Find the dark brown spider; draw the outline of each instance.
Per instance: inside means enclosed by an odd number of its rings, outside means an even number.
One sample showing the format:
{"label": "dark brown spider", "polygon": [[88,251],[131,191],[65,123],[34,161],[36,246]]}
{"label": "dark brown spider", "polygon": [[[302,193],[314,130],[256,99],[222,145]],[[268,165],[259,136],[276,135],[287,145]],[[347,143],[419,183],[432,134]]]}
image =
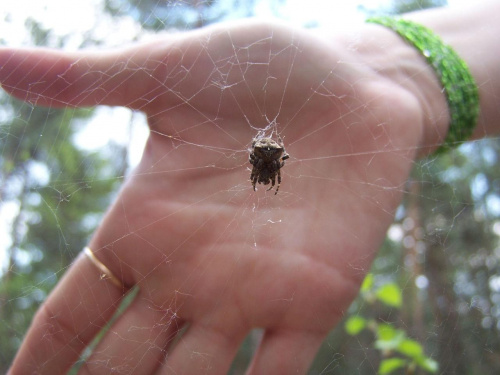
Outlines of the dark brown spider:
{"label": "dark brown spider", "polygon": [[271,138],[265,137],[257,137],[253,139],[251,152],[249,157],[249,161],[253,166],[250,178],[254,191],[257,183],[266,185],[272,183],[271,187],[266,190],[271,190],[275,185],[276,177],[277,175],[278,183],[275,194],[277,194],[281,181],[281,176],[280,169],[284,166],[285,162],[289,157],[284,148],[281,138],[279,138],[280,144]]}

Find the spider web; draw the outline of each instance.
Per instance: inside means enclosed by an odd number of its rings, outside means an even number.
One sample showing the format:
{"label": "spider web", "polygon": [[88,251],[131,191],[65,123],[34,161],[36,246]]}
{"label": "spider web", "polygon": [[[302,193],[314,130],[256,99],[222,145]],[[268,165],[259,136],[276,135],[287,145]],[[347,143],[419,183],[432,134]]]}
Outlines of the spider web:
{"label": "spider web", "polygon": [[[244,226],[247,251],[279,251],[273,245],[287,242],[287,231],[308,231],[300,218],[288,216],[289,209],[300,203],[321,217],[329,214],[315,205],[300,186],[316,184],[326,186],[325,201],[339,193],[341,179],[323,174],[321,165],[346,157],[364,157],[352,153],[348,144],[326,149],[313,147],[333,127],[364,126],[352,122],[351,116],[360,106],[352,106],[344,117],[327,120],[313,131],[291,132],[292,128],[307,117],[311,97],[336,97],[323,86],[329,75],[319,77],[316,86],[299,98],[290,98],[290,80],[301,45],[292,38],[287,49],[274,50],[271,46],[266,61],[255,63],[244,60],[252,45],[233,45],[234,54],[228,59],[213,61],[214,68],[209,80],[200,85],[199,90],[215,92],[214,103],[232,99],[234,114],[243,125],[245,137],[235,138],[228,129],[216,106],[207,115],[193,99],[200,92],[193,92],[190,96],[175,92],[169,83],[164,90],[176,93],[179,103],[199,112],[199,121],[182,127],[172,125],[167,132],[151,128],[151,134],[164,138],[169,145],[159,161],[168,158],[179,159],[178,167],[166,170],[141,169],[140,176],[159,173],[170,181],[192,175],[194,183],[186,189],[201,192],[202,199],[193,202],[186,198],[186,207],[202,212],[206,203],[212,200],[237,207],[215,236],[215,244],[227,243]],[[416,304],[400,310],[366,306],[366,300],[358,299],[345,314],[368,314],[367,309],[376,309],[376,317],[405,329],[423,345],[427,354],[436,357],[443,346],[454,347],[456,337],[460,338],[460,354],[484,365],[483,369],[497,369],[490,359],[500,352],[500,283],[498,239],[500,232],[500,201],[497,176],[492,172],[499,150],[497,139],[467,144],[452,155],[441,159],[433,158],[415,164],[413,177],[407,185],[391,186],[385,181],[376,181],[381,195],[388,192],[405,194],[405,198],[388,233],[386,243],[372,266],[379,284],[396,280],[405,296]],[[128,177],[137,163],[148,134],[145,115],[124,109],[99,108],[85,123],[75,111],[75,125],[82,129],[72,142],[91,152],[99,152],[111,159],[119,148],[116,144],[129,147],[121,155],[128,161],[126,166],[112,162],[106,177],[89,173],[82,180],[56,181],[47,179],[48,171],[40,162],[29,166],[37,181],[36,191],[50,190],[60,197],[53,202],[41,202],[52,214],[61,244],[53,258],[60,263],[55,272],[43,273],[36,266],[47,250],[33,243],[19,250],[14,261],[8,262],[8,251],[17,240],[13,239],[2,244],[5,267],[16,268],[17,273],[38,274],[19,291],[2,301],[1,323],[11,331],[10,342],[19,345],[24,334],[5,311],[20,312],[33,311],[68,267],[68,259],[74,258],[81,249],[67,247],[72,233],[59,210],[60,205],[76,203],[83,192],[109,180],[119,185]],[[311,370],[310,374],[375,373],[380,359],[369,333],[354,337],[345,334],[341,323],[325,342]],[[248,159],[252,139],[257,136],[281,137],[289,157],[282,171],[282,182],[278,195],[259,184],[254,194],[249,178],[251,169]],[[86,32],[112,46],[134,39],[147,39],[152,36],[127,17],[115,20],[100,13],[97,24],[86,25]],[[234,85],[249,85],[251,81],[233,82],[230,73],[233,69],[240,71],[257,69],[264,74],[263,97],[243,101],[230,93]],[[277,107],[267,107],[266,85],[272,85],[278,73],[267,69],[272,59],[287,60],[282,93]],[[259,329],[249,334],[233,364],[231,374],[243,373],[263,334]],[[20,202],[3,194],[0,208],[7,237],[15,224],[16,213],[22,211]],[[196,186],[197,176],[225,174],[233,176],[210,186]],[[157,307],[164,312],[163,325],[175,324],[179,307],[175,304]],[[25,104],[16,113],[1,112],[2,124],[11,119],[25,118],[23,112],[34,113],[35,107]],[[220,210],[200,220],[195,232],[210,231],[218,215],[225,214]],[[102,212],[87,215],[82,223],[91,233],[102,216]],[[74,33],[65,42],[66,49],[80,48],[83,40]],[[284,102],[296,100],[296,112],[286,118],[282,114]],[[200,155],[194,166],[185,167],[183,161],[186,153]],[[61,9],[48,6],[39,12],[53,20]],[[65,14],[68,23],[81,17],[81,10],[68,9]],[[96,0],[86,8],[89,14],[99,14],[103,4]],[[11,133],[8,127],[2,125],[2,139],[14,136],[27,139],[28,135]],[[26,235],[30,221],[36,220],[33,215],[19,219],[25,223],[18,236]],[[176,222],[175,211],[149,224],[153,226],[159,221]],[[351,272],[362,274],[368,271],[352,259]],[[377,197],[357,196],[382,210]],[[49,113],[39,129],[41,137],[51,134],[44,126],[49,123]],[[207,264],[218,256],[215,246],[208,249]],[[428,259],[439,250],[447,255],[430,264]],[[309,234],[321,239],[331,223],[325,223],[324,229]],[[109,371],[126,374],[135,369],[125,366]],[[7,45],[23,45],[29,41],[4,39]],[[441,264],[447,274],[439,276],[431,266]],[[454,357],[447,357],[440,365],[445,373]],[[350,228],[347,236],[354,242],[358,241],[359,234]],[[6,190],[12,195],[23,188],[13,183]],[[470,239],[480,230],[489,232],[479,241]],[[172,249],[172,255],[193,238],[189,237]],[[472,216],[476,231],[465,235]],[[470,195],[465,197],[460,184],[470,185]],[[355,186],[365,181],[352,181],[350,193],[357,194]],[[302,23],[322,26],[318,20],[305,19]],[[186,285],[198,277],[195,273],[186,275]],[[146,343],[152,351],[160,350],[153,340]],[[185,67],[185,75],[195,74],[195,67]],[[228,265],[237,273],[238,258]],[[6,368],[13,358],[5,356],[2,368]],[[288,304],[294,296],[280,296]],[[470,253],[453,249],[468,246]],[[167,108],[159,116],[168,115],[173,108]],[[423,215],[429,212],[438,212],[429,219]],[[467,170],[470,179],[464,178],[462,170]],[[130,331],[146,329],[134,325]],[[128,221],[128,210],[124,208],[123,214]],[[197,352],[192,355],[204,357],[204,353]],[[183,7],[181,1],[171,7]],[[258,42],[270,42],[271,36]],[[217,303],[218,295],[213,295],[213,303]],[[286,9],[276,5],[274,11]],[[42,199],[32,194],[29,199]],[[20,16],[12,12],[12,20]],[[168,77],[179,81],[183,77]],[[427,309],[426,304],[436,307]]]}

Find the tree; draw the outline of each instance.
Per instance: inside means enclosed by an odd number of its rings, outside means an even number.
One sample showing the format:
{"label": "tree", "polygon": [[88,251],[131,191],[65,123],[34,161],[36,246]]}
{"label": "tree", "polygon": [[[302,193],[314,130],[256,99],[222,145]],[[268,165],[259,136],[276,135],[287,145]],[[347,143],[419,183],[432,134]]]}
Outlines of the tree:
{"label": "tree", "polygon": [[[123,175],[123,166],[121,162],[115,164],[113,169],[102,154],[79,149],[72,140],[80,125],[92,116],[93,109],[57,109],[32,106],[14,99],[2,93],[0,97],[0,109],[4,115],[0,124],[0,198],[0,209],[14,211],[10,227],[10,244],[7,250],[6,266],[1,274],[0,297],[0,372],[5,373],[37,308],[74,258],[84,246],[102,214]],[[38,46],[48,39],[49,32],[33,20],[26,23]]]}
{"label": "tree", "polygon": [[[115,17],[133,15],[135,19],[139,22],[144,29],[154,31],[167,30],[171,28],[182,30],[198,28],[228,18],[236,18],[249,17],[254,15],[256,3],[258,3],[254,0],[244,1],[233,0],[229,1],[207,0],[165,0],[161,1],[149,0],[144,1],[140,0],[105,0],[105,10]],[[268,0],[274,5],[278,5],[286,2],[286,0]]]}

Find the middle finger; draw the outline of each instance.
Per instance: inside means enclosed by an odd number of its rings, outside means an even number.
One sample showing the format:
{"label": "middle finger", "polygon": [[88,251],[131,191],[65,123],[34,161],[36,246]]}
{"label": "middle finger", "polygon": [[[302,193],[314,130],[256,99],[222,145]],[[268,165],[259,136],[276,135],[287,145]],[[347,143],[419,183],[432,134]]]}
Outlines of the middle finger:
{"label": "middle finger", "polygon": [[111,373],[142,374],[151,374],[163,362],[168,345],[175,337],[182,324],[180,320],[173,309],[161,308],[139,291],[133,302],[114,323],[106,333],[95,349],[90,357],[82,367],[79,374],[107,374]]}

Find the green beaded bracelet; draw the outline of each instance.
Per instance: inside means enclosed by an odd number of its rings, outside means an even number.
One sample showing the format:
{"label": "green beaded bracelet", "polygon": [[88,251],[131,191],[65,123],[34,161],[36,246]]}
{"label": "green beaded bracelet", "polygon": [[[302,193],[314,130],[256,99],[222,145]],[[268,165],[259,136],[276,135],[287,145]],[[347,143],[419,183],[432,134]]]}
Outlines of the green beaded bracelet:
{"label": "green beaded bracelet", "polygon": [[437,149],[436,153],[441,153],[467,140],[473,132],[479,113],[479,97],[477,85],[467,65],[450,46],[446,45],[435,33],[426,27],[411,21],[389,17],[375,17],[367,19],[367,22],[379,24],[388,27],[397,33],[406,41],[419,50],[436,72],[445,93],[450,113],[450,123],[448,133],[443,144]]}

